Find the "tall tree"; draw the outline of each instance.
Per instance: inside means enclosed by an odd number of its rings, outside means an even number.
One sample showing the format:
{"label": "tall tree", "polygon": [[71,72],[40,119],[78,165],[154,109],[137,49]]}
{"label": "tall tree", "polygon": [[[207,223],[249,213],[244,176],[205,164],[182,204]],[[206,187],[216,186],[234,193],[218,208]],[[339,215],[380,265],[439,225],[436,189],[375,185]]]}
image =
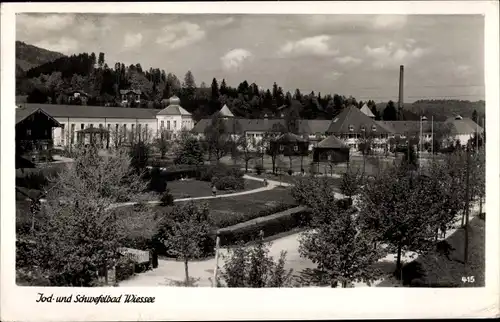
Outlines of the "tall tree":
{"label": "tall tree", "polygon": [[102,52],[100,52],[98,58],[98,63],[97,61],[99,68],[103,68],[104,67],[105,59],[105,54]]}
{"label": "tall tree", "polygon": [[182,83],[182,88],[185,93],[185,95],[191,99],[192,99],[195,93],[196,87],[195,79],[191,71],[189,70],[185,75],[183,85]]}
{"label": "tall tree", "polygon": [[220,91],[219,89],[220,95],[224,95],[228,94],[228,87],[227,87],[225,79],[223,79],[220,85]]}
{"label": "tall tree", "polygon": [[214,102],[215,101],[219,98],[219,88],[218,83],[216,79],[217,78],[213,78],[211,86],[211,98]]}
{"label": "tall tree", "polygon": [[210,155],[214,154],[218,163],[222,157],[226,155],[230,151],[231,145],[231,136],[229,131],[226,127],[226,122],[219,114],[215,114],[211,120],[211,124],[206,128],[204,133],[205,141],[207,145],[208,151]]}
{"label": "tall tree", "polygon": [[180,145],[176,151],[175,156],[174,163],[179,164],[187,164],[198,165],[203,163],[203,152],[202,147],[200,143],[196,138],[192,137],[185,137],[180,143]]}
{"label": "tall tree", "polygon": [[72,165],[63,169],[51,183],[52,188],[47,194],[43,209],[44,221],[40,222],[33,237],[35,250],[30,262],[37,266],[34,270],[41,270],[52,286],[89,286],[96,285],[98,272],[105,271],[115,265],[123,237],[123,231],[119,220],[110,208],[114,202],[126,200],[140,201],[146,185],[140,177],[132,173],[130,166],[130,159],[125,150],[117,150],[114,155],[105,158],[98,155],[97,148],[91,147],[76,149]]}
{"label": "tall tree", "polygon": [[165,220],[161,225],[158,237],[166,246],[171,253],[184,262],[185,274],[185,286],[192,286],[189,275],[188,262],[193,259],[199,258],[202,254],[202,244],[206,237],[210,231],[210,221],[209,210],[206,204],[199,205],[193,201],[185,203],[177,203],[169,215],[165,216]]}
{"label": "tall tree", "polygon": [[394,102],[391,100],[390,100],[387,105],[383,112],[383,120],[386,121],[393,121],[397,120],[397,115],[398,113],[395,106]]}
{"label": "tall tree", "polygon": [[472,114],[472,120],[476,123],[478,123],[478,115],[476,110],[474,110]]}

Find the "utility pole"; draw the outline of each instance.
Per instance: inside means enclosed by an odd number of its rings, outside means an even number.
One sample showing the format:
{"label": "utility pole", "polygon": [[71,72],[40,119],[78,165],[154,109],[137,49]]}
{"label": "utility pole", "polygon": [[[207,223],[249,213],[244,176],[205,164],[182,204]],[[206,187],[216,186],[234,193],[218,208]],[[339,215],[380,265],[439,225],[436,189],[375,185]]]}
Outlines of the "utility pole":
{"label": "utility pole", "polygon": [[465,220],[465,227],[464,225],[465,233],[464,255],[464,263],[467,264],[468,254],[469,240],[468,242],[469,220],[469,205],[470,207],[469,200],[469,161],[469,152],[470,154],[469,148],[469,144],[467,144],[466,153],[467,153],[466,166],[466,199]]}
{"label": "utility pole", "polygon": [[217,284],[218,265],[219,251],[220,243],[220,239],[219,232],[217,232],[216,242],[215,251],[215,261],[214,276],[213,287],[217,287],[218,282]]}
{"label": "utility pole", "polygon": [[432,160],[434,160],[434,145],[433,128],[433,116],[431,116],[431,150]]}

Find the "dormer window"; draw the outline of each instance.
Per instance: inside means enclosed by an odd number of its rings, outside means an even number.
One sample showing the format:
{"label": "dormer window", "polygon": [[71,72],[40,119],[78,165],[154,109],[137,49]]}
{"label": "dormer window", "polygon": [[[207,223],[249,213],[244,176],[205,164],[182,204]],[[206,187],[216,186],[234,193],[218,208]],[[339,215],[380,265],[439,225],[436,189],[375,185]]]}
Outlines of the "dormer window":
{"label": "dormer window", "polygon": [[372,131],[375,132],[376,132],[377,128],[374,124],[372,127]]}
{"label": "dormer window", "polygon": [[366,129],[364,125],[361,126],[361,131],[364,132],[365,132]]}
{"label": "dormer window", "polygon": [[354,126],[353,125],[349,125],[349,131],[352,132],[354,131]]}

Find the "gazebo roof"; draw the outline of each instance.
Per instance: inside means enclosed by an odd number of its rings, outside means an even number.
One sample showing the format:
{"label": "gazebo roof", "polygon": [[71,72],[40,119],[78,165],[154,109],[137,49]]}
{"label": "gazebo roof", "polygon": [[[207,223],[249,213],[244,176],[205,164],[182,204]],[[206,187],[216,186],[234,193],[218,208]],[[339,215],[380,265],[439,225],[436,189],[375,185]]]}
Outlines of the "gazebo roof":
{"label": "gazebo roof", "polygon": [[334,135],[330,135],[332,136],[329,136],[320,142],[318,143],[317,148],[332,148],[330,149],[339,148],[345,148],[346,146],[342,141],[335,136]]}
{"label": "gazebo roof", "polygon": [[286,143],[305,142],[307,142],[307,140],[300,136],[292,133],[290,132],[283,134],[277,138],[276,137],[275,142]]}

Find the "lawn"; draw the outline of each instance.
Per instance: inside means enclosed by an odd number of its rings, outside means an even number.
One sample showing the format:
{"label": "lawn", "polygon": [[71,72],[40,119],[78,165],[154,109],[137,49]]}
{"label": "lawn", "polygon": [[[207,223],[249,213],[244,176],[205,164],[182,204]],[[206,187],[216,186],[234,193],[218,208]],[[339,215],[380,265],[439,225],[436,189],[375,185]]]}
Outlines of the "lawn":
{"label": "lawn", "polygon": [[[416,260],[406,265],[404,269],[404,276],[405,284],[409,284],[413,279],[413,286],[452,287],[483,287],[485,284],[485,221],[477,217],[470,221],[469,243],[468,262],[466,266],[463,262],[464,256],[464,240],[465,234],[463,229],[456,230],[446,241],[451,245],[452,249],[448,259],[444,254],[437,251],[433,251],[418,257]],[[462,277],[471,277],[474,276],[474,283],[463,283]]]}
{"label": "lawn", "polygon": [[252,219],[258,217],[258,214],[269,209],[275,209],[281,205],[285,205],[289,208],[297,204],[291,195],[289,188],[278,188],[262,192],[226,198],[209,199],[204,201],[208,203],[211,215],[216,224],[216,226],[221,227],[221,225],[216,223],[229,223],[234,224]]}
{"label": "lawn", "polygon": [[[210,182],[201,181],[192,179],[194,180],[186,180],[182,181],[180,180],[167,182],[167,187],[175,199],[193,197],[197,197],[208,196],[212,194],[212,187]],[[262,183],[255,180],[245,180],[245,187],[243,190],[235,191],[230,190],[224,191],[217,191],[218,195],[251,190],[263,187]]]}

